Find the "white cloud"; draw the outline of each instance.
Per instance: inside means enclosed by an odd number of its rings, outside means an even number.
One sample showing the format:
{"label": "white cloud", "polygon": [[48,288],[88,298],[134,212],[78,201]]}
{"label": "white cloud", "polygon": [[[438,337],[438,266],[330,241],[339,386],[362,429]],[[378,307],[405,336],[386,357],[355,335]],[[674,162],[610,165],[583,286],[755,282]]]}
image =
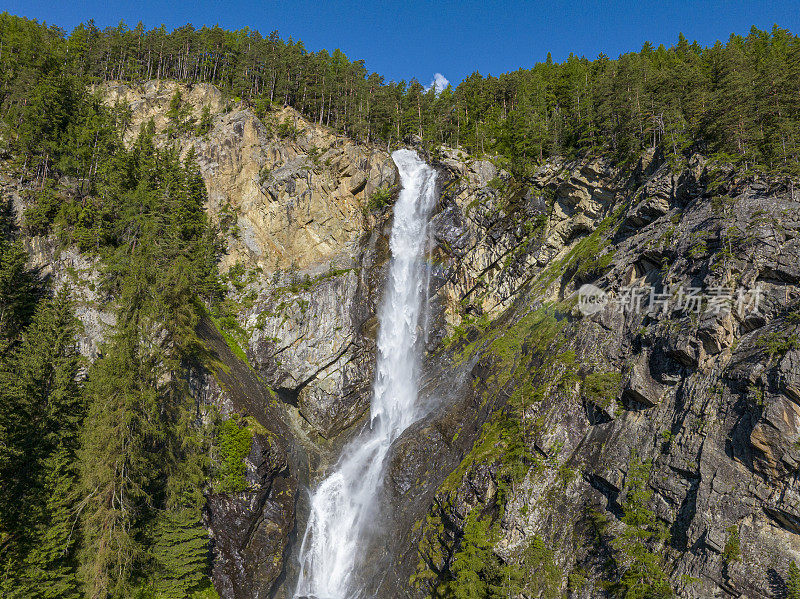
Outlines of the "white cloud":
{"label": "white cloud", "polygon": [[444,90],[450,83],[449,80],[440,73],[434,73],[434,77],[429,86],[425,87],[426,91],[431,90],[432,86],[437,94]]}

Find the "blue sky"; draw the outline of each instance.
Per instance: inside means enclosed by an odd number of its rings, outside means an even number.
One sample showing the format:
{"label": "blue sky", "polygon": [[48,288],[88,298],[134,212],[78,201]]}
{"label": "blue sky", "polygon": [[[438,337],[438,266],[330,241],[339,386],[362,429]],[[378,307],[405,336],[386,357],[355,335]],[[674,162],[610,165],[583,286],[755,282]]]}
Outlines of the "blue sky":
{"label": "blue sky", "polygon": [[416,78],[427,86],[437,72],[455,84],[475,70],[488,75],[529,67],[545,58],[549,50],[556,61],[564,60],[570,52],[593,59],[602,51],[613,58],[621,53],[639,50],[643,42],[673,44],[681,31],[690,39],[706,45],[735,33],[746,34],[752,25],[769,30],[774,23],[800,33],[800,0],[776,1],[636,1],[478,2],[470,0],[346,2],[262,1],[210,2],[199,0],[179,4],[167,1],[121,0],[74,2],[31,0],[4,0],[0,8],[14,14],[30,17],[69,29],[92,17],[100,27],[126,22],[131,28],[140,20],[149,28],[163,23],[170,29],[190,22],[196,27],[216,24],[233,30],[248,26],[265,34],[277,29],[283,38],[301,39],[309,50],[340,48],[350,59],[364,59],[368,69],[393,80]]}

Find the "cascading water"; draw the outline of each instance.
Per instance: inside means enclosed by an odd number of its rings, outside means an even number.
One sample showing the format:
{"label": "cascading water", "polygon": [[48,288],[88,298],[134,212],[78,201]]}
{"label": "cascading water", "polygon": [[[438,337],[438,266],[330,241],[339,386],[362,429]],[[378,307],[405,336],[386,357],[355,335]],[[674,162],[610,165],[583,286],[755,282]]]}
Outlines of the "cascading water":
{"label": "cascading water", "polygon": [[383,478],[384,459],[392,443],[417,417],[418,377],[422,338],[420,331],[424,324],[428,279],[425,275],[425,256],[428,240],[428,219],[435,202],[435,171],[410,150],[398,150],[391,155],[398,168],[403,188],[394,207],[394,220],[390,238],[391,260],[385,291],[379,313],[378,351],[372,401],[370,426],[346,446],[332,473],[320,484],[311,499],[311,511],[300,551],[300,576],[294,597],[314,597],[320,599],[352,599],[361,596],[353,581],[359,548]]}

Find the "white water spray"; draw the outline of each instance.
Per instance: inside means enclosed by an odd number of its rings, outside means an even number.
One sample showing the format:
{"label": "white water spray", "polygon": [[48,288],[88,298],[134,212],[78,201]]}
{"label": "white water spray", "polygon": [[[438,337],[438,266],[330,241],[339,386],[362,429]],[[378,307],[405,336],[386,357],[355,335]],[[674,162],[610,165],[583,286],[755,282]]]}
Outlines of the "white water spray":
{"label": "white water spray", "polygon": [[428,219],[435,202],[435,171],[410,150],[398,150],[391,155],[398,168],[403,188],[394,207],[394,220],[390,238],[391,262],[379,316],[378,352],[372,402],[370,427],[348,444],[333,471],[318,487],[311,500],[311,512],[300,550],[300,576],[294,597],[314,597],[318,599],[354,599],[360,596],[353,576],[366,526],[373,518],[372,510],[383,478],[384,460],[392,442],[419,416],[417,407],[419,368],[428,278],[425,274],[425,256],[428,239]]}

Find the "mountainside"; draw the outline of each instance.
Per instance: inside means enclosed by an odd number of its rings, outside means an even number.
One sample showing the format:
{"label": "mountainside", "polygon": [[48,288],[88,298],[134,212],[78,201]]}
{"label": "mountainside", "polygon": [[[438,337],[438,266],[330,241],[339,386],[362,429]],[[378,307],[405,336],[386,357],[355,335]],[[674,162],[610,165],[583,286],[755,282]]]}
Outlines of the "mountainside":
{"label": "mountainside", "polygon": [[[400,565],[382,587],[395,597],[410,584],[423,597],[437,584],[469,585],[475,570],[480,572],[479,596],[537,588],[545,596],[556,596],[566,588],[576,597],[643,592],[666,597],[670,588],[685,596],[782,596],[797,549],[795,466],[799,420],[796,387],[798,349],[798,204],[791,181],[744,175],[695,155],[677,172],[651,154],[628,171],[599,160],[543,164],[523,196],[502,181],[477,189],[456,165],[443,163],[454,185],[443,196],[439,247],[449,268],[440,291],[459,298],[463,322],[429,360],[429,395],[451,398],[433,417],[397,445],[387,496],[404,537],[392,549]],[[589,282],[609,293],[609,303],[591,315],[581,314],[577,289]],[[505,209],[476,209],[468,200],[488,192]],[[510,306],[494,320],[489,309],[504,299]],[[495,252],[493,260],[478,259],[488,238]],[[685,299],[692,294],[703,297],[700,306]]]}
{"label": "mountainside", "polygon": [[[760,145],[760,155],[719,153],[723,138],[686,137],[679,147],[658,136],[620,152],[553,145],[550,151],[496,153],[502,146],[432,138],[405,124],[392,139],[329,126],[321,112],[237,97],[207,81],[187,82],[190,67],[161,59],[157,70],[177,80],[123,81],[125,65],[91,81],[69,78],[58,61],[34,66],[4,55],[0,244],[0,595],[11,597],[289,598],[297,584],[299,547],[309,514],[309,492],[329,473],[347,443],[369,424],[379,315],[391,251],[389,237],[401,178],[389,152],[400,138],[437,171],[432,243],[424,270],[430,310],[419,397],[425,413],[389,447],[384,480],[356,575],[370,598],[800,597],[800,225],[792,143],[781,160],[772,145]],[[30,98],[20,95],[22,80],[42,71]],[[741,139],[758,144],[742,120]],[[707,134],[706,123],[681,135]]]}

